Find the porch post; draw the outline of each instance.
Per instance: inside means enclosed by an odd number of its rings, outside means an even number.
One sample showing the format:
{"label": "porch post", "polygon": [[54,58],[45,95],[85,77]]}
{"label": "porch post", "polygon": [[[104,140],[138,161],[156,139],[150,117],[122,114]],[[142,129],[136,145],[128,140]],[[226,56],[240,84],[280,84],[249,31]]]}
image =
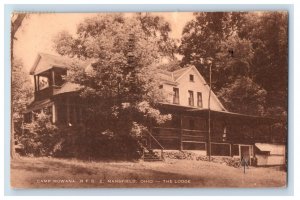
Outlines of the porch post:
{"label": "porch post", "polygon": [[73,106],[72,107],[72,111],[73,115],[72,118],[75,124],[76,122],[76,125],[78,121],[77,117],[78,107],[77,109],[77,104]]}
{"label": "porch post", "polygon": [[56,85],[55,84],[55,74],[54,70],[50,71],[52,72],[52,86]]}
{"label": "porch post", "polygon": [[36,75],[34,75],[34,86],[36,92],[37,90],[37,86]]}
{"label": "porch post", "polygon": [[208,111],[208,115],[207,124],[208,128],[207,133],[207,147],[206,152],[207,150],[207,155],[209,158],[209,162],[211,159],[211,129],[212,131],[211,122],[211,114],[209,109]]}
{"label": "porch post", "polygon": [[272,137],[272,129],[271,124],[270,122],[268,126],[269,128],[269,141],[267,142],[272,142],[273,138]]}
{"label": "porch post", "polygon": [[183,118],[181,113],[180,115],[180,137],[179,135],[180,139],[180,149],[182,152],[183,148],[183,142],[182,144],[183,136]]}
{"label": "porch post", "polygon": [[83,120],[82,111],[82,106],[79,106],[79,121],[81,124]]}
{"label": "porch post", "polygon": [[37,90],[40,90],[39,79],[39,74],[37,77]]}
{"label": "porch post", "polygon": [[52,122],[55,123],[56,123],[57,117],[56,107],[54,103],[52,106]]}
{"label": "porch post", "polygon": [[69,97],[67,97],[66,101],[67,115],[67,123],[69,126],[70,122],[70,108]]}

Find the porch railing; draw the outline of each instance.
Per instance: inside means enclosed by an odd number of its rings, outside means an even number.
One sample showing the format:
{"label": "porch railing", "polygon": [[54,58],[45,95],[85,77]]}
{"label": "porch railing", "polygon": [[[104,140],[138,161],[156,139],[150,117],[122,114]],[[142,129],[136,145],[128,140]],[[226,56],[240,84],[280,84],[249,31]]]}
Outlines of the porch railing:
{"label": "porch railing", "polygon": [[[163,156],[163,152],[164,148],[161,144],[151,133],[152,132],[147,132],[147,133],[156,143],[160,148],[161,152],[160,156],[162,160],[164,157]],[[144,152],[143,153],[144,155]]]}

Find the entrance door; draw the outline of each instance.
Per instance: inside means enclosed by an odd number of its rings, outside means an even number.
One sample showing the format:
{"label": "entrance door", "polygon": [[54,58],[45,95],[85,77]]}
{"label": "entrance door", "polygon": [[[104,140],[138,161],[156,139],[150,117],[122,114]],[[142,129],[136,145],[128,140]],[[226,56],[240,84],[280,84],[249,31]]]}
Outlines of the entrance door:
{"label": "entrance door", "polygon": [[247,162],[251,161],[250,160],[250,146],[240,146],[241,150],[240,148],[241,152],[241,159],[243,159]]}

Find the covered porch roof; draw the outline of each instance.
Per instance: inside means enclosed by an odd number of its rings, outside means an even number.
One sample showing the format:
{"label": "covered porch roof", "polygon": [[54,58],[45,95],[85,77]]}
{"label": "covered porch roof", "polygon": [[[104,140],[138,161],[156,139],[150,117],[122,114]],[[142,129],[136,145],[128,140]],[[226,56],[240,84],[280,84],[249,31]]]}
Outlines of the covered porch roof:
{"label": "covered porch roof", "polygon": [[[210,110],[211,116],[213,118],[222,118],[232,120],[240,120],[259,123],[273,123],[281,120],[273,118],[268,117],[253,115],[244,114],[226,111],[224,111]],[[173,104],[170,104],[162,103],[158,106],[165,112],[168,112],[181,114],[191,116],[195,116],[208,117],[209,109],[198,108],[194,107],[190,107]]]}
{"label": "covered porch roof", "polygon": [[52,100],[49,98],[46,99],[38,101],[34,101],[30,104],[28,106],[24,113],[28,113],[34,111],[34,110],[38,110],[44,108],[48,106],[52,106],[54,104],[53,100]]}

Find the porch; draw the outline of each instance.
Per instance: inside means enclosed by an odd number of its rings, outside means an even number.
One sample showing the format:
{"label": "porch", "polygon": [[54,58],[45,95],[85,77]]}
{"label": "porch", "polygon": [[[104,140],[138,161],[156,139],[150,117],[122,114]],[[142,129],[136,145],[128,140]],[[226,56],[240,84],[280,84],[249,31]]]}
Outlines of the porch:
{"label": "porch", "polygon": [[[152,126],[151,133],[157,142],[150,137],[148,138],[147,143],[148,148],[153,149],[160,149],[160,145],[166,150],[187,150],[196,151],[202,155],[221,156],[226,156],[244,158],[248,158],[250,161],[254,156],[254,146],[255,142],[269,142],[272,137],[274,119],[256,116],[246,115],[222,111],[218,111],[188,107],[168,105],[164,105],[161,109],[163,112],[172,113],[172,120],[160,126]],[[210,122],[211,129],[209,132],[208,124]],[[211,119],[209,120],[209,111]]]}

